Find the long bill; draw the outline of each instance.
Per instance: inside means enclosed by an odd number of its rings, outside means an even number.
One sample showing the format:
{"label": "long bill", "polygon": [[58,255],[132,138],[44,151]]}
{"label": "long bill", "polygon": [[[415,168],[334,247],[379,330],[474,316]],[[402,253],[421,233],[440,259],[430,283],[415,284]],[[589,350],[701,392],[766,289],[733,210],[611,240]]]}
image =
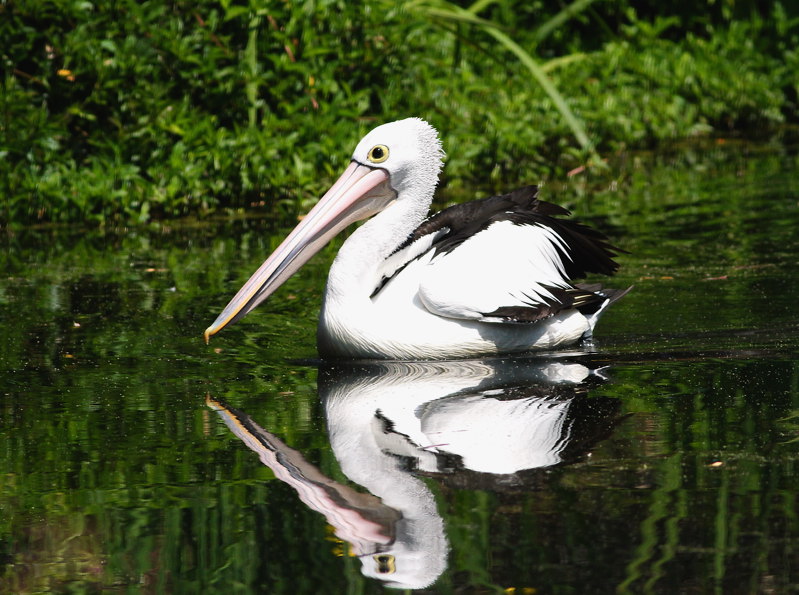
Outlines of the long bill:
{"label": "long bill", "polygon": [[204,336],[207,343],[213,335],[244,316],[267,298],[337,234],[353,222],[367,218],[381,210],[397,197],[388,184],[389,177],[385,170],[365,166],[353,161],[330,189],[250,278],[227,305],[211,326],[205,330]]}

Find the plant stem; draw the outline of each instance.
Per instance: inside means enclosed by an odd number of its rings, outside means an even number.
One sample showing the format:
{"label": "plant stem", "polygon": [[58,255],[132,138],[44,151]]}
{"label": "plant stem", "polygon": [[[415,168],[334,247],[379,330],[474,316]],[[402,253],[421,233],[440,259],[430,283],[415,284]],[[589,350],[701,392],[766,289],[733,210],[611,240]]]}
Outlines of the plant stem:
{"label": "plant stem", "polygon": [[250,128],[255,128],[257,124],[257,112],[258,90],[259,84],[257,51],[258,31],[261,22],[261,18],[258,13],[253,11],[250,16],[248,28],[248,39],[245,51],[245,63],[248,75],[245,90],[249,104],[248,113],[248,123]]}

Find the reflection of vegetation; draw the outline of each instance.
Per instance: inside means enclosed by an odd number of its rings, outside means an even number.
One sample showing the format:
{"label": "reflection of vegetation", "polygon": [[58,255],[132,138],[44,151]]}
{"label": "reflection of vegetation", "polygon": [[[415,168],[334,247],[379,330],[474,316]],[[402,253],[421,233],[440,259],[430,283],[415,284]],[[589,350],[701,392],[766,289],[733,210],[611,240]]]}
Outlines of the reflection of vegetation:
{"label": "reflection of vegetation", "polygon": [[[428,482],[437,491],[453,549],[450,566],[437,591],[456,592],[467,586],[534,588],[563,584],[578,592],[610,591],[613,585],[629,585],[629,592],[685,590],[686,585],[732,593],[742,584],[755,591],[764,579],[778,587],[796,582],[795,567],[782,561],[799,534],[793,507],[799,487],[793,469],[796,448],[786,448],[777,417],[788,408],[799,406],[799,393],[785,384],[797,376],[795,362],[725,362],[660,364],[650,383],[635,365],[614,368],[615,381],[597,392],[626,400],[631,393],[639,397],[627,408],[632,415],[586,462],[541,473],[538,488],[492,493],[456,490]],[[30,408],[3,409],[3,420],[12,417],[27,434],[9,449],[10,428],[3,429],[0,542],[7,559],[0,583],[3,591],[63,591],[65,586],[135,587],[176,592],[229,592],[236,583],[245,592],[318,592],[321,585],[372,591],[352,560],[337,557],[323,524],[263,469],[257,459],[202,410],[202,397],[154,384],[130,388],[113,404],[97,388],[103,382],[98,377],[93,394],[59,391],[83,405],[41,416]],[[249,394],[245,382],[227,392],[295,437],[292,442],[318,458],[323,469],[336,469],[320,438],[324,429],[295,416],[315,397],[290,376],[274,387],[295,394],[282,400],[277,391]],[[9,460],[9,452],[23,456],[22,462]],[[42,390],[40,400],[54,400]],[[119,416],[119,426],[106,424]]]}
{"label": "reflection of vegetation", "polygon": [[59,3],[38,0],[0,4],[0,85],[0,189],[3,221],[129,221],[258,205],[295,207],[318,194],[342,166],[357,138],[373,123],[410,115],[425,116],[443,131],[450,158],[446,173],[449,187],[506,186],[564,172],[583,165],[590,154],[711,132],[759,132],[796,119],[797,19],[795,3],[744,1],[665,4],[575,0],[567,4],[494,0],[460,4],[443,0],[371,1],[364,5],[337,0],[299,3],[287,2]]}
{"label": "reflection of vegetation", "polygon": [[707,576],[707,587],[723,592],[736,591],[757,592],[763,589],[763,581],[774,581],[777,592],[796,580],[783,566],[784,545],[796,540],[799,527],[793,509],[796,488],[792,469],[797,453],[783,448],[784,438],[774,411],[794,407],[799,397],[796,388],[797,369],[793,361],[787,360],[759,364],[714,362],[693,366],[690,377],[673,384],[673,379],[686,372],[681,365],[670,365],[659,368],[663,386],[673,387],[660,407],[668,431],[662,434],[670,454],[655,462],[648,480],[653,485],[645,519],[641,524],[637,551],[630,559],[621,592],[646,592],[654,590],[680,590],[675,569],[691,564],[694,575]]}

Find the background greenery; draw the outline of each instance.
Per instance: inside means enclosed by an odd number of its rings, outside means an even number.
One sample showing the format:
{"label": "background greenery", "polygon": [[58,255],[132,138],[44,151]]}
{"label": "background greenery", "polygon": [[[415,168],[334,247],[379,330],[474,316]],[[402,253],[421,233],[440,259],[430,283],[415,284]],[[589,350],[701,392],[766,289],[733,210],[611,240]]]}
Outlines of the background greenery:
{"label": "background greenery", "polygon": [[450,3],[434,0],[348,2],[344,0],[289,2],[176,1],[172,2],[0,1],[0,221],[7,225],[54,221],[124,222],[254,208],[279,215],[305,208],[343,167],[356,140],[376,123],[412,115],[424,116],[441,130],[450,156],[444,181],[451,195],[465,188],[494,189],[524,182],[564,178],[567,172],[624,149],[648,147],[668,140],[701,135],[764,135],[798,119],[799,11],[795,3],[719,0],[674,3],[576,0],[572,3],[504,0]]}

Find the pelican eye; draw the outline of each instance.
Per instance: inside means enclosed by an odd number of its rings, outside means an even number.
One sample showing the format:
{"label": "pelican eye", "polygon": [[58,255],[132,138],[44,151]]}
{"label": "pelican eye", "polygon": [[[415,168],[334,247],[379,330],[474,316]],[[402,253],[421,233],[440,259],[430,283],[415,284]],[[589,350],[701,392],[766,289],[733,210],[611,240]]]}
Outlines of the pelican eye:
{"label": "pelican eye", "polygon": [[368,160],[373,163],[381,163],[387,160],[389,154],[389,150],[387,146],[382,144],[374,146],[369,152],[367,156]]}
{"label": "pelican eye", "polygon": [[378,573],[383,574],[392,574],[396,571],[395,562],[395,556],[386,554],[382,554],[380,555],[376,555],[372,558],[377,562],[377,567]]}

